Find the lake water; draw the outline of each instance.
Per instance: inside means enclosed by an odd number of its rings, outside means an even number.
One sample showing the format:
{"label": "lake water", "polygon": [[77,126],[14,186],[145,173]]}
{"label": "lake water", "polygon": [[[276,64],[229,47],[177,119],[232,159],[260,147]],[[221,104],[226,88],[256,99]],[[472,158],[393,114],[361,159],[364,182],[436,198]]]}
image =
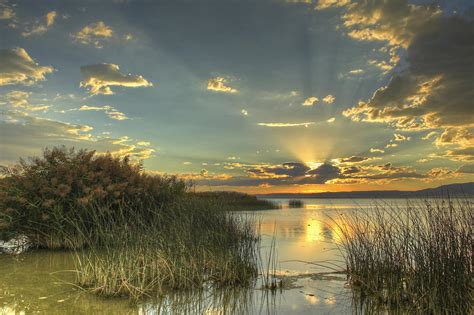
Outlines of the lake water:
{"label": "lake water", "polygon": [[[335,273],[330,275],[325,273],[344,269],[343,258],[337,246],[338,241],[337,222],[339,213],[346,213],[373,205],[372,200],[329,199],[304,199],[304,208],[288,208],[288,199],[272,199],[282,205],[282,209],[246,212],[235,214],[255,217],[258,221],[262,237],[261,250],[263,260],[268,256],[273,241],[276,245],[277,274],[284,275],[287,280],[285,288],[273,293],[267,290],[261,290],[260,285],[248,290],[228,290],[221,292],[206,290],[181,294],[157,301],[147,301],[137,305],[120,298],[108,299],[97,297],[74,286],[73,261],[69,252],[34,251],[15,257],[0,254],[0,314],[29,314],[33,313],[54,314],[300,314],[349,314],[353,312],[351,292],[346,286],[346,275]],[[406,204],[406,200],[386,200],[382,202],[393,204],[400,203]]]}

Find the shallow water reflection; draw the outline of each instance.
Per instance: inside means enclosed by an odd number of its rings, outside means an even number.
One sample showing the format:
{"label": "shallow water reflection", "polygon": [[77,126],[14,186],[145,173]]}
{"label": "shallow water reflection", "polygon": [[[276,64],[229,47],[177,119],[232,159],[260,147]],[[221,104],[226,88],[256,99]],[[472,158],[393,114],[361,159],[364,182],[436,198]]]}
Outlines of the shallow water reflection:
{"label": "shallow water reflection", "polygon": [[[273,293],[260,289],[258,285],[254,289],[206,290],[177,294],[158,300],[151,300],[135,305],[122,298],[106,299],[94,296],[74,286],[73,263],[71,253],[63,252],[33,251],[17,257],[0,255],[0,314],[28,314],[32,313],[59,314],[301,314],[346,314],[352,312],[351,292],[345,285],[345,276],[340,274],[324,275],[317,274],[344,268],[341,254],[336,245],[339,239],[337,225],[339,212],[346,213],[371,202],[364,200],[314,200],[306,199],[304,208],[293,209],[285,208],[274,210],[249,212],[236,214],[251,215],[260,220],[260,230],[262,234],[262,256],[267,255],[274,237],[278,258],[278,274],[286,276],[290,284],[287,288]],[[276,200],[286,205],[288,200]]]}

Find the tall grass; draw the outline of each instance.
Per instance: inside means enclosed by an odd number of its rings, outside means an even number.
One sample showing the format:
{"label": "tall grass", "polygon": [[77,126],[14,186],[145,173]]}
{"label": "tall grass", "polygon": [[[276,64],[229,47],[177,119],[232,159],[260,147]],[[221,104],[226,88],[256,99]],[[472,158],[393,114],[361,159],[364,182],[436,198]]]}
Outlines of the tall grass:
{"label": "tall grass", "polygon": [[294,208],[303,208],[304,206],[304,202],[300,200],[296,199],[290,199],[288,203],[289,207]]}
{"label": "tall grass", "polygon": [[[100,240],[91,240],[89,246],[77,252],[76,257],[77,280],[80,285],[98,294],[106,296],[127,296],[135,300],[145,297],[159,296],[171,290],[201,288],[206,285],[218,287],[229,285],[236,286],[250,286],[257,276],[257,247],[259,239],[255,232],[251,222],[223,211],[217,211],[208,203],[201,200],[182,200],[165,210],[149,208],[148,216],[144,217],[131,218],[115,213],[113,217],[97,217],[95,222],[100,228]],[[84,227],[78,226],[78,231],[82,231]]]}
{"label": "tall grass", "polygon": [[472,200],[434,200],[408,203],[406,207],[402,209],[383,204],[367,210],[359,210],[350,215],[342,216],[342,220],[336,223],[342,237],[341,244],[351,285],[366,311],[392,310],[396,309],[411,312],[427,314],[473,314],[473,228],[474,216]]}

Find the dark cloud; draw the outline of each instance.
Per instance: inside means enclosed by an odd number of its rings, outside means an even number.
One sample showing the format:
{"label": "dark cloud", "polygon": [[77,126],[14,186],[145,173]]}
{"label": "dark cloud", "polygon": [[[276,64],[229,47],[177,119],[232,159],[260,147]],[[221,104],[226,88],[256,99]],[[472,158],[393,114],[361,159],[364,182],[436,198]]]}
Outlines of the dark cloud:
{"label": "dark cloud", "polygon": [[277,166],[260,167],[247,170],[249,173],[261,176],[262,175],[282,175],[292,177],[304,176],[310,169],[307,165],[301,163],[295,162],[288,162]]}
{"label": "dark cloud", "polygon": [[350,117],[355,121],[384,122],[402,130],[443,129],[442,137],[435,139],[436,145],[456,145],[463,149],[473,146],[474,113],[473,108],[474,92],[472,81],[474,70],[474,21],[472,17],[457,15],[446,16],[436,5],[415,5],[403,0],[389,0],[387,1],[362,1],[344,5],[342,17],[348,36],[358,40],[375,40],[387,43],[385,50],[390,53],[394,65],[398,64],[399,59],[396,53],[400,48],[405,49],[405,61],[403,70],[393,74],[389,83],[376,91],[372,98],[344,111],[344,115]]}

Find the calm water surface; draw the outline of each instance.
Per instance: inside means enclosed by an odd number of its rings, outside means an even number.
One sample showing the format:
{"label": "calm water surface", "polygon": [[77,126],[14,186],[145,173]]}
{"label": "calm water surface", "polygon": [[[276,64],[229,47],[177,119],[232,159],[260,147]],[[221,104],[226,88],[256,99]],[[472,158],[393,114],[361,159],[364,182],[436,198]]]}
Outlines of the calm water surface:
{"label": "calm water surface", "polygon": [[[339,213],[347,213],[373,204],[372,200],[327,199],[304,199],[304,208],[292,209],[288,207],[288,199],[272,199],[282,205],[282,209],[274,210],[245,212],[236,215],[251,215],[258,220],[262,236],[261,251],[263,259],[267,258],[271,243],[275,241],[278,266],[277,273],[285,276],[291,284],[286,289],[273,293],[256,288],[248,290],[230,290],[216,292],[211,290],[181,294],[158,301],[149,301],[136,305],[130,304],[127,300],[118,298],[104,299],[82,291],[74,286],[73,261],[70,253],[64,252],[34,251],[15,257],[0,254],[0,314],[154,314],[328,314],[347,314],[352,312],[351,291],[345,286],[346,280],[343,274],[319,274],[344,268],[343,259],[337,246],[338,236],[336,223]],[[392,204],[406,201],[386,200]]]}

